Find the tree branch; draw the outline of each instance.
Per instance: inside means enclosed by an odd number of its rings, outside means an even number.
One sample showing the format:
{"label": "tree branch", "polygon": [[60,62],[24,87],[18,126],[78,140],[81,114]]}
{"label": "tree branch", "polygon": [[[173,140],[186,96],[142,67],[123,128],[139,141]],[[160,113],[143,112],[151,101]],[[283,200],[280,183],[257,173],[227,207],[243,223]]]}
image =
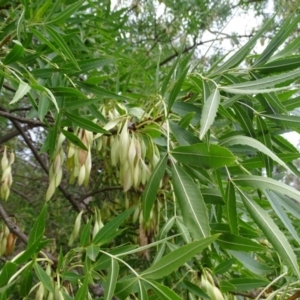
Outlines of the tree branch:
{"label": "tree branch", "polygon": [[[163,60],[164,61],[161,61],[159,65],[162,66],[166,64],[170,61],[177,57],[180,53],[183,54],[184,54],[197,47],[205,44],[213,42],[218,40],[225,39],[233,38],[230,36],[226,36],[221,38],[216,38],[205,41],[202,41],[185,48],[182,52],[176,52]],[[248,38],[253,36],[251,34],[249,35],[238,35],[235,37],[239,38],[248,37]]]}
{"label": "tree branch", "polygon": [[[25,142],[32,152],[35,158],[47,175],[49,174],[49,171],[46,165],[39,155],[38,152],[24,131],[23,128],[18,121],[14,120],[13,118],[9,118],[10,120],[22,136]],[[61,192],[62,192],[64,196],[72,205],[75,209],[75,210],[79,212],[83,209],[82,208],[79,202],[77,202],[71,194],[60,184],[58,187]],[[0,105],[0,110],[4,111],[8,112],[7,111],[4,107]]]}
{"label": "tree branch", "polygon": [[15,120],[21,123],[25,123],[30,125],[37,126],[46,127],[46,124],[42,122],[36,120],[32,120],[26,119],[22,117],[16,116],[6,111],[3,111],[1,108],[0,112],[0,116],[6,117],[7,118],[11,120]]}
{"label": "tree branch", "polygon": [[121,186],[112,186],[110,187],[105,187],[99,190],[93,191],[89,193],[88,193],[81,197],[79,201],[82,202],[87,198],[95,195],[101,193],[108,191],[117,190],[121,190],[124,188]]}

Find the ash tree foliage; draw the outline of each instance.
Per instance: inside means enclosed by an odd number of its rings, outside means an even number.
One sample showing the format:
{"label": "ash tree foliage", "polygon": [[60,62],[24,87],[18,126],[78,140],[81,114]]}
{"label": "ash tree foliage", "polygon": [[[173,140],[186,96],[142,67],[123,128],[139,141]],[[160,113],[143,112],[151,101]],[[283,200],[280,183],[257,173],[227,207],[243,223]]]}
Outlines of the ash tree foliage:
{"label": "ash tree foliage", "polygon": [[[300,281],[299,258],[299,242],[300,192],[283,182],[285,174],[300,175],[293,161],[300,157],[299,151],[281,135],[285,132],[299,131],[300,117],[292,113],[300,106],[299,89],[300,68],[298,31],[300,18],[298,13],[283,14],[267,18],[262,27],[252,32],[244,45],[239,45],[239,35],[230,36],[238,46],[234,53],[227,54],[219,48],[203,57],[204,32],[215,29],[220,32],[215,39],[223,38],[222,28],[236,7],[250,9],[251,2],[232,5],[226,1],[164,1],[164,15],[159,15],[159,3],[154,1],[134,2],[114,7],[109,1],[23,1],[1,2],[0,124],[1,166],[0,299],[218,299],[297,299]],[[266,47],[259,54],[253,48],[265,39]]]}

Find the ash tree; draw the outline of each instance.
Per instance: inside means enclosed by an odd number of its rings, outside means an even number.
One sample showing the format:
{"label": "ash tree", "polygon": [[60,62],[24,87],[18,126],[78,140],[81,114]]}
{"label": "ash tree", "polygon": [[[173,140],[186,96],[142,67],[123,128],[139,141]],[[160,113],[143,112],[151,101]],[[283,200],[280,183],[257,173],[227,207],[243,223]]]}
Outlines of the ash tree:
{"label": "ash tree", "polygon": [[[0,299],[253,299],[296,299],[299,295],[299,240],[300,192],[283,181],[286,174],[300,175],[293,161],[300,157],[299,151],[281,135],[290,131],[299,131],[300,117],[293,111],[300,106],[298,89],[300,72],[298,27],[300,18],[296,6],[286,3],[287,9],[273,17],[263,14],[264,3],[259,1],[231,4],[226,1],[135,1],[114,6],[110,1],[1,1],[0,123],[1,169]],[[265,18],[261,27],[246,35],[225,35],[222,29],[236,8],[255,11]],[[216,33],[210,52],[202,49],[212,41],[203,39],[208,31]],[[229,39],[236,50],[227,54],[219,40]],[[259,53],[255,48],[263,39],[266,45]]]}

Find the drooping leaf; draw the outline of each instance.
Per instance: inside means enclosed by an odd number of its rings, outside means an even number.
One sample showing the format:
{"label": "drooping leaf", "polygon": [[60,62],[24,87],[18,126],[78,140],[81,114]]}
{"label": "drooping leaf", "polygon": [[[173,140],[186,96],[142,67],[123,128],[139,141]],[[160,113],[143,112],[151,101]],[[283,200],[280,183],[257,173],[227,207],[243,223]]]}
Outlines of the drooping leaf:
{"label": "drooping leaf", "polygon": [[50,277],[42,268],[37,262],[35,262],[34,267],[36,274],[41,282],[42,282],[45,287],[50,293],[54,294],[54,288],[53,283]]}
{"label": "drooping leaf", "polygon": [[208,237],[198,241],[193,242],[189,244],[182,246],[177,249],[166,255],[147,269],[141,274],[142,277],[148,279],[158,279],[166,276],[176,270],[182,265],[189,260],[195,255],[200,253],[203,249],[207,247],[214,241],[218,238],[218,235],[215,235]]}
{"label": "drooping leaf", "polygon": [[65,113],[66,117],[70,120],[77,126],[81,128],[89,131],[98,133],[109,134],[110,136],[110,132],[104,129],[95,123],[85,118],[68,113]]}
{"label": "drooping leaf", "polygon": [[249,252],[253,251],[254,252],[262,251],[266,251],[266,248],[258,243],[244,237],[231,234],[223,234],[218,238],[217,242],[222,248],[231,250]]}
{"label": "drooping leaf", "polygon": [[239,135],[237,135],[225,139],[220,142],[220,145],[228,146],[235,145],[246,145],[250,147],[254,148],[261,152],[265,154],[278,163],[283,166],[288,170],[290,170],[293,174],[293,172],[285,162],[281,160],[278,156],[267,147],[257,140],[250,137],[243,136]]}
{"label": "drooping leaf", "polygon": [[217,88],[212,91],[212,92],[208,98],[209,99],[204,99],[203,109],[200,122],[201,127],[200,130],[200,137],[199,135],[200,140],[202,140],[204,136],[209,129],[213,123],[217,113],[218,107],[220,103],[220,94],[218,89]]}
{"label": "drooping leaf", "polygon": [[97,245],[98,244],[102,244],[106,242],[112,238],[114,236],[115,232],[119,227],[135,209],[135,207],[131,207],[131,208],[125,211],[113,219],[102,227],[96,235],[93,240],[93,244]]}
{"label": "drooping leaf", "polygon": [[194,239],[200,239],[206,237],[210,235],[210,231],[207,210],[203,198],[199,189],[190,176],[178,165],[173,163],[172,173],[173,179],[173,186],[176,198],[182,211],[183,221],[190,231]]}
{"label": "drooping leaf", "polygon": [[278,227],[266,211],[261,208],[257,203],[244,193],[241,189],[236,186],[236,187],[241,195],[244,204],[247,210],[252,218],[262,231],[274,248],[278,253],[283,261],[290,267],[295,275],[299,278],[300,274],[299,268],[295,254],[285,235],[283,233]]}
{"label": "drooping leaf", "polygon": [[11,102],[9,103],[12,104],[17,102],[29,92],[31,88],[28,84],[24,82],[20,82],[19,86]]}
{"label": "drooping leaf", "polygon": [[159,282],[153,281],[147,281],[151,286],[156,295],[162,300],[181,300],[182,298],[180,297],[168,287],[158,283]]}
{"label": "drooping leaf", "polygon": [[147,222],[150,216],[151,210],[156,197],[157,191],[159,187],[159,184],[165,172],[166,167],[168,158],[167,154],[163,155],[160,160],[156,166],[148,181],[142,196],[143,206],[143,215],[145,222]]}
{"label": "drooping leaf", "polygon": [[116,259],[111,258],[111,263],[106,280],[105,285],[104,296],[104,300],[109,300],[113,297],[116,286],[118,276],[119,272],[119,265]]}
{"label": "drooping leaf", "polygon": [[228,221],[231,232],[231,233],[239,235],[238,234],[239,230],[238,229],[237,210],[236,203],[236,199],[234,186],[231,181],[228,181],[227,187],[226,190],[226,200],[225,205],[226,209],[227,221]]}
{"label": "drooping leaf", "polygon": [[204,143],[202,144],[196,144],[189,146],[184,146],[178,147],[172,150],[171,153],[174,158],[180,162],[192,166],[208,168],[219,168],[228,165],[232,164],[235,160],[235,156],[227,149],[214,144],[208,145]]}

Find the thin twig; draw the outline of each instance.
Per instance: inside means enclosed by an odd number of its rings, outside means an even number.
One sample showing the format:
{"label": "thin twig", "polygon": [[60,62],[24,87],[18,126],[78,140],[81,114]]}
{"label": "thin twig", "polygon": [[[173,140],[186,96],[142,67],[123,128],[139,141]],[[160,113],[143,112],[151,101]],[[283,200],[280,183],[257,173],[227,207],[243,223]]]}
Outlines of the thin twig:
{"label": "thin twig", "polygon": [[82,202],[87,198],[95,195],[101,193],[108,191],[117,190],[121,190],[124,188],[121,186],[113,186],[109,187],[105,187],[99,190],[93,191],[86,194],[80,198],[80,202]]}
{"label": "thin twig", "polygon": [[17,116],[5,111],[1,110],[0,111],[0,116],[6,117],[7,118],[11,120],[12,119],[17,121],[21,123],[25,123],[29,125],[37,126],[46,127],[46,124],[37,120],[34,120],[26,119],[22,117]]}

